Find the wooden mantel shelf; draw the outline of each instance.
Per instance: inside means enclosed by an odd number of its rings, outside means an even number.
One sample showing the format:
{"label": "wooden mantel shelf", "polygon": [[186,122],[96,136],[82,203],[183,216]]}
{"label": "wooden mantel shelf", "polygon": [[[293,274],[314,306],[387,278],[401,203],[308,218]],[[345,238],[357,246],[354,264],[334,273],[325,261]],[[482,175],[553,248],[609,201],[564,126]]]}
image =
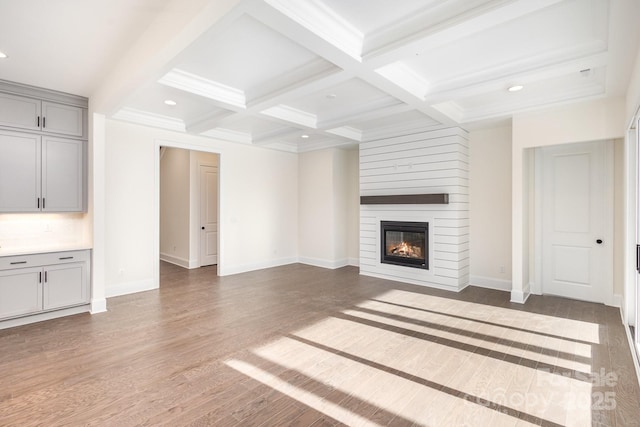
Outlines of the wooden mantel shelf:
{"label": "wooden mantel shelf", "polygon": [[397,204],[449,204],[449,194],[445,193],[439,194],[426,194],[404,195],[367,196],[360,196],[360,204],[363,205]]}

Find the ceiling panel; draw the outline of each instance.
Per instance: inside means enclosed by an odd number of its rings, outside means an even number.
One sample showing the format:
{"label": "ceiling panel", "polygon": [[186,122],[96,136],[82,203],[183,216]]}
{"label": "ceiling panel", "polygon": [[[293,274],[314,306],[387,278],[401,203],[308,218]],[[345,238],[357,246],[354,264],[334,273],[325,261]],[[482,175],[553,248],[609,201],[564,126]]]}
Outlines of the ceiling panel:
{"label": "ceiling panel", "polygon": [[243,15],[223,31],[211,30],[181,54],[174,67],[233,88],[248,92],[256,89],[259,85],[266,84],[275,79],[318,60],[318,56],[247,15]]}
{"label": "ceiling panel", "polygon": [[400,102],[386,93],[365,82],[360,79],[351,79],[340,84],[308,95],[302,98],[297,99],[287,103],[287,106],[315,115],[319,121],[326,119],[330,119],[341,116],[349,116],[363,111],[367,111],[392,105],[400,104]]}
{"label": "ceiling panel", "polygon": [[[153,82],[151,82],[140,88],[131,95],[127,102],[127,106],[135,109],[180,119],[187,123],[209,115],[224,116],[233,112],[220,107],[218,103],[210,99],[193,95],[183,91]],[[165,104],[166,99],[176,102],[176,105],[172,106]]]}
{"label": "ceiling panel", "polygon": [[473,78],[479,73],[485,73],[492,77],[499,73],[513,72],[542,64],[575,58],[605,50],[607,45],[607,2],[600,0],[575,0],[567,1],[480,32],[443,46],[416,54],[403,60],[404,64],[413,70],[434,90],[442,83],[458,79]]}
{"label": "ceiling panel", "polygon": [[388,26],[404,20],[410,17],[418,11],[434,7],[445,2],[445,0],[403,0],[400,8],[398,3],[387,0],[323,0],[324,4],[348,22],[365,36]]}

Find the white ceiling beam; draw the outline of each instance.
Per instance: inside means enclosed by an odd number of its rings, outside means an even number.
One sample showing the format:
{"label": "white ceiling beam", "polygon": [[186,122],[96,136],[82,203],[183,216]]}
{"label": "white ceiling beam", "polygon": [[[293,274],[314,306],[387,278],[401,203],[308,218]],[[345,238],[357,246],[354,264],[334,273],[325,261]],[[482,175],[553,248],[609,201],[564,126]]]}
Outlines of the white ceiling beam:
{"label": "white ceiling beam", "polygon": [[195,0],[187,2],[180,0],[170,0],[138,40],[132,44],[130,49],[122,54],[111,70],[107,70],[98,90],[91,94],[91,110],[110,116],[123,106],[128,96],[137,88],[147,82],[150,76],[158,76],[162,71],[163,67],[209,28],[228,17],[231,10],[243,2],[239,0],[222,0],[213,2],[206,0]]}
{"label": "white ceiling beam", "polygon": [[423,20],[417,32],[398,39],[393,39],[393,31],[388,31],[387,35],[379,35],[378,46],[365,54],[362,61],[370,67],[376,69],[419,53],[423,53],[436,48],[473,35],[501,24],[556,4],[565,0],[490,0],[474,8],[469,8],[468,5],[459,13],[447,17],[436,23],[426,26]]}
{"label": "white ceiling beam", "polygon": [[[476,96],[496,91],[509,89],[505,85],[505,80],[508,84],[527,84],[553,78],[572,73],[577,73],[585,69],[592,69],[606,66],[609,55],[604,52],[572,60],[552,63],[534,68],[516,67],[506,66],[476,73],[474,75],[452,81],[435,88],[435,91],[427,95],[425,101],[430,104],[435,104],[447,101]],[[543,61],[535,60],[528,65],[545,63]],[[510,72],[514,67],[517,72]]]}

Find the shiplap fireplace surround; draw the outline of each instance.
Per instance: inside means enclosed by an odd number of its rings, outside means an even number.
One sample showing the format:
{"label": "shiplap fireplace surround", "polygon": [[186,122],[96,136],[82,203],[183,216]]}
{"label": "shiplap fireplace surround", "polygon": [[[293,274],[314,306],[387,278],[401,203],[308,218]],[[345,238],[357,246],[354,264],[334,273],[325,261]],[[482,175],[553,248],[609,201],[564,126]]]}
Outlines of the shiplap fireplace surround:
{"label": "shiplap fireplace surround", "polygon": [[[460,128],[443,129],[367,141],[360,144],[360,198],[371,196],[389,196],[413,194],[448,194],[448,203],[388,204],[360,204],[360,274],[420,285],[458,291],[469,284],[469,244],[468,175],[468,133]],[[381,221],[429,222],[429,237],[428,270],[381,263],[380,226]]]}

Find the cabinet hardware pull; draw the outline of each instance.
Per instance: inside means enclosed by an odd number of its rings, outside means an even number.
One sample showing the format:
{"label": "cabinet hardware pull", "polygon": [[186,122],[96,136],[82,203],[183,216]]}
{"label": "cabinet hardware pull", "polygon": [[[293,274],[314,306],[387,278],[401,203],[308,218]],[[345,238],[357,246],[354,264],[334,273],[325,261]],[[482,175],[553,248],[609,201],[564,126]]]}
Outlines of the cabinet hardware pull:
{"label": "cabinet hardware pull", "polygon": [[45,199],[43,196],[42,201],[42,209],[45,209]]}
{"label": "cabinet hardware pull", "polygon": [[39,283],[42,283],[42,272],[39,272]]}
{"label": "cabinet hardware pull", "polygon": [[26,261],[15,261],[17,262],[12,262],[9,264],[14,265],[21,264],[25,264],[28,262]]}
{"label": "cabinet hardware pull", "polygon": [[37,127],[40,127],[40,116],[37,116]]}
{"label": "cabinet hardware pull", "polygon": [[65,260],[72,259],[75,257],[71,256],[67,256],[69,257],[60,257],[59,260]]}
{"label": "cabinet hardware pull", "polygon": [[42,119],[42,128],[45,128],[46,126],[46,117],[43,116]]}
{"label": "cabinet hardware pull", "polygon": [[37,198],[37,207],[39,210],[40,206],[40,198]]}
{"label": "cabinet hardware pull", "polygon": [[48,279],[47,272],[48,271],[45,271],[45,279],[44,280],[46,284]]}

